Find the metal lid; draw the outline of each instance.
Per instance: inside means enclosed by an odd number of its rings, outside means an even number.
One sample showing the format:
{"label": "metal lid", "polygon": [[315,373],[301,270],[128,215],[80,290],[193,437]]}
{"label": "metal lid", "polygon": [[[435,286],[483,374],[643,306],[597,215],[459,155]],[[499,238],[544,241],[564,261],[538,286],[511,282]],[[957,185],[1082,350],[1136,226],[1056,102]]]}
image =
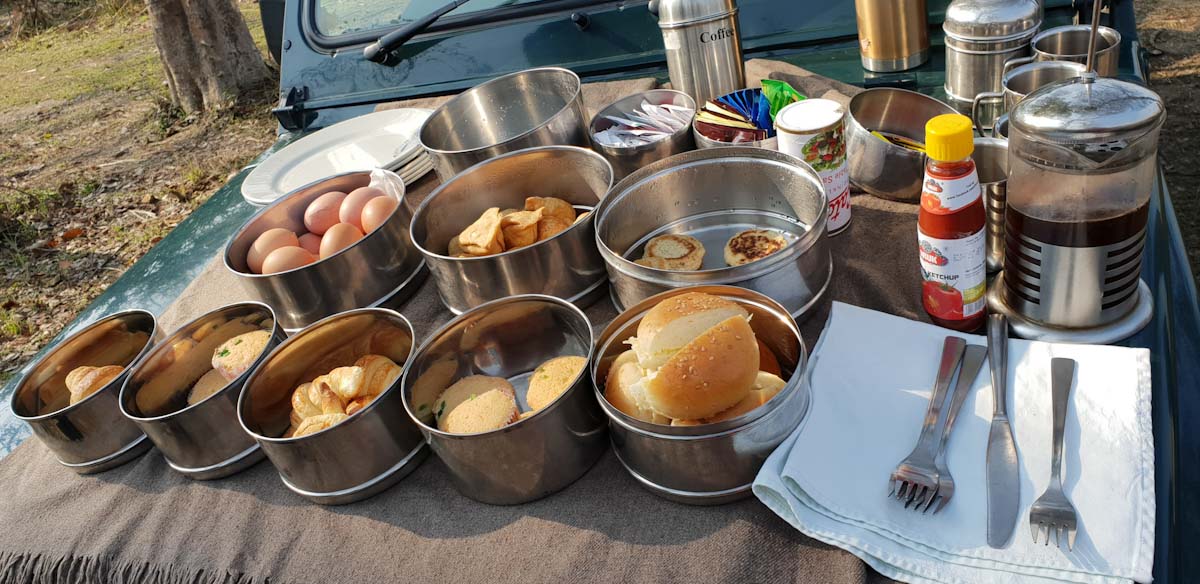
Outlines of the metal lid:
{"label": "metal lid", "polygon": [[947,35],[966,40],[1000,40],[1036,33],[1043,20],[1041,4],[1036,0],[953,0],[948,7],[943,25],[943,29]]}
{"label": "metal lid", "polygon": [[1093,73],[1043,87],[1019,102],[1010,115],[1011,124],[1022,133],[1055,142],[1105,142],[1122,138],[1135,138],[1159,126],[1165,117],[1165,107],[1160,96],[1144,86],[1111,78],[1095,78]]}
{"label": "metal lid", "polygon": [[736,12],[737,8],[735,0],[651,0],[648,7],[651,12],[657,14],[660,28],[672,28],[725,17]]}

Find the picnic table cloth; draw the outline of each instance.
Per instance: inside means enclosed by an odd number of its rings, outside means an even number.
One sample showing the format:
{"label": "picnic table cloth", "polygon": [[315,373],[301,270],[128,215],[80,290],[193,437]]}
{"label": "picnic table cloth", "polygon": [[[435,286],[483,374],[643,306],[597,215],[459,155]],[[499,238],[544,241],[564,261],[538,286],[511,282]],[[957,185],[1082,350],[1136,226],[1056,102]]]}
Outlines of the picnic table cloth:
{"label": "picnic table cloth", "polygon": [[[198,483],[172,472],[156,450],[114,470],[82,477],[61,466],[37,440],[31,438],[0,462],[0,527],[0,581],[33,582],[245,583],[334,582],[601,582],[656,581],[858,583],[889,582],[850,554],[805,537],[753,498],[718,507],[693,507],[670,502],[641,489],[609,450],[587,474],[565,490],[530,504],[502,507],[477,503],[456,492],[443,465],[434,455],[394,487],[368,500],[335,508],[314,505],[285,489],[269,461],[226,479]],[[801,325],[809,349],[818,338],[832,299],[927,322],[919,301],[919,271],[915,246],[916,207],[855,194],[851,227],[830,240],[835,270],[826,300]],[[214,307],[258,297],[229,275],[218,256],[159,318],[164,330],[171,330]],[[809,96],[845,100],[855,89],[780,62],[756,60],[747,63],[748,79],[783,78]],[[430,278],[411,299],[397,307],[413,324],[419,340],[453,317],[439,302]],[[586,84],[584,98],[593,112],[620,97],[654,86],[652,79]],[[598,332],[617,312],[605,298],[585,311]],[[425,197],[438,184],[431,173],[412,187],[412,196]],[[436,105],[441,97],[402,105]]]}

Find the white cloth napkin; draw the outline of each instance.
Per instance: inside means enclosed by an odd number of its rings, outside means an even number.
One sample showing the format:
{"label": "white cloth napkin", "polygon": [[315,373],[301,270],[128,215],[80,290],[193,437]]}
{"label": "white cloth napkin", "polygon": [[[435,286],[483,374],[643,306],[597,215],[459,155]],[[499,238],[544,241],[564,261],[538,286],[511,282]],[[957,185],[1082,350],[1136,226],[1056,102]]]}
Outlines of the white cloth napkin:
{"label": "white cloth napkin", "polygon": [[[948,465],[957,486],[950,504],[937,515],[919,515],[886,497],[889,474],[916,444],[945,335],[954,334],[974,344],[987,344],[984,337],[964,334],[836,302],[828,324],[812,355],[808,379],[812,392],[811,409],[801,427],[771,455],[755,481],[754,494],[802,533],[853,552],[881,573],[898,580],[917,583],[1072,582],[1103,583],[1151,581],[1155,513],[1149,350],[1116,347],[1056,344],[1013,339],[1009,347],[1009,410],[1018,449],[1021,491],[1019,521],[1007,549],[995,550],[986,545],[987,514],[985,455],[993,404],[988,363],[984,366],[960,412],[948,448]],[[1067,415],[1063,474],[1065,491],[1078,512],[1078,535],[1074,553],[1032,542],[1028,518],[1029,508],[1049,483],[1051,444],[1050,358],[1067,356],[1078,362]]]}

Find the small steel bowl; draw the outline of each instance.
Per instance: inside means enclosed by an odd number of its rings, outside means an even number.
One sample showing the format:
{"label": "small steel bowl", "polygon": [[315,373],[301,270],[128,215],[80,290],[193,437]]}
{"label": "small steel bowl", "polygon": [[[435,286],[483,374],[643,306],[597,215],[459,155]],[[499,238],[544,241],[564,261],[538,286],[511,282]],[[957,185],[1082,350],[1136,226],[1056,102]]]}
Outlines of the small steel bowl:
{"label": "small steel bowl", "polygon": [[[306,231],[303,220],[304,211],[313,200],[330,191],[349,192],[370,183],[370,170],[342,174],[312,183],[288,194],[261,210],[241,228],[226,247],[224,257],[225,267],[236,276],[246,280],[273,309],[285,331],[291,333],[332,314],[357,308],[377,306],[385,302],[399,302],[418,289],[425,273],[421,255],[412,247],[408,233],[412,210],[403,200],[394,213],[380,226],[349,247],[332,256],[293,270],[271,274],[255,274],[249,271],[246,262],[247,253],[255,239],[268,229],[280,227],[299,233]],[[390,171],[376,171],[394,176]]]}
{"label": "small steel bowl", "polygon": [[283,438],[290,424],[291,398],[296,387],[341,366],[350,365],[366,354],[384,355],[405,368],[411,355],[414,341],[411,324],[399,313],[382,308],[365,308],[333,315],[310,326],[280,344],[254,369],[243,388],[238,401],[238,419],[243,429],[254,437],[288,489],[318,504],[336,505],[358,501],[384,491],[414,470],[428,454],[420,432],[404,413],[398,379],[366,407],[335,426],[302,437]]}
{"label": "small steel bowl", "polygon": [[[612,166],[617,181],[642,167],[675,154],[693,150],[696,146],[690,123],[666,137],[652,143],[633,147],[617,147],[602,145],[592,139],[592,148],[602,155]],[[695,100],[687,94],[679,91],[664,89],[657,89],[634,94],[616,101],[597,113],[589,125],[590,137],[616,124],[606,116],[623,116],[640,107],[643,101],[656,105],[671,104],[689,108],[694,112],[698,109]]]}
{"label": "small steel bowl", "polygon": [[698,149],[706,149],[730,147],[752,147],[769,150],[778,151],[778,136],[774,136],[762,140],[745,142],[726,142],[712,139],[705,136],[695,129],[693,124],[693,135]]}
{"label": "small steel bowl", "polygon": [[[596,210],[596,244],[606,264],[615,304],[620,310],[669,289],[702,284],[734,285],[756,290],[783,304],[798,319],[821,299],[831,279],[832,264],[826,231],[828,207],[820,178],[810,166],[787,154],[756,148],[742,147],[695,151],[678,155],[643,168],[616,184]],[[705,244],[705,269],[697,271],[670,271],[635,264],[649,238],[669,233],[689,233]],[[752,228],[769,228],[785,234],[793,241],[784,249],[766,258],[740,266],[727,267],[722,257],[725,244],[735,232]]]}
{"label": "small steel bowl", "polygon": [[916,92],[893,88],[875,88],[865,90],[851,98],[847,123],[848,143],[847,148],[850,179],[855,186],[879,198],[912,203],[919,201],[926,157],[923,153],[898,146],[871,134],[872,130],[904,137],[924,143],[926,121],[938,115],[957,113],[952,107],[936,99]]}
{"label": "small steel bowl", "polygon": [[993,138],[995,138],[1007,140],[1009,119],[1007,112],[997,118],[991,132]]}
{"label": "small steel bowl", "polygon": [[592,395],[587,372],[583,371],[562,395],[534,415],[497,430],[474,434],[450,434],[435,428],[432,406],[443,389],[458,379],[475,374],[506,378],[514,385],[522,410],[529,411],[525,396],[532,373],[541,364],[555,357],[575,355],[591,359],[594,345],[591,324],[581,310],[564,300],[544,295],[520,295],[490,302],[459,316],[433,334],[423,343],[403,377],[404,407],[440,459],[446,464],[456,488],[467,497],[489,504],[506,505],[534,501],[567,487],[590,469],[607,448],[605,419]]}
{"label": "small steel bowl", "polygon": [[[70,335],[42,357],[19,382],[12,396],[10,407],[14,415],[29,424],[33,432],[54,454],[63,465],[80,474],[96,473],[124,464],[147,451],[152,444],[136,425],[121,415],[118,399],[121,386],[130,371],[129,367],[161,337],[154,315],[143,310],[129,310],[104,317]],[[118,365],[127,368],[102,388],[75,404],[69,404],[69,392],[65,384],[66,377],[75,367]]]}
{"label": "small steel bowl", "polygon": [[216,393],[193,405],[187,405],[188,392],[198,379],[212,369],[211,361],[216,348],[237,335],[258,330],[271,332],[271,339],[253,364],[257,365],[284,337],[269,306],[255,302],[243,302],[217,309],[194,320],[175,331],[132,366],[120,393],[121,412],[139,427],[162,453],[171,468],[187,477],[199,480],[215,479],[235,474],[261,461],[263,455],[257,443],[238,424],[236,411],[238,396],[254,365]]}
{"label": "small steel bowl", "polygon": [[523,209],[526,196],[555,196],[572,203],[580,214],[595,207],[612,185],[612,168],[605,159],[591,150],[572,146],[546,146],[509,153],[476,165],[441,185],[424,200],[413,216],[410,231],[413,244],[425,257],[444,305],[456,315],[491,300],[518,294],[537,293],[563,298],[580,306],[586,306],[603,296],[605,282],[604,265],[593,243],[594,224],[591,215],[551,238],[525,247],[490,256],[458,258],[447,255],[448,242],[476,220],[490,207]]}
{"label": "small steel bowl", "polygon": [[554,67],[545,67],[525,70],[492,79],[454,97],[435,110],[421,128],[419,138],[433,162],[436,173],[442,182],[447,182],[456,174],[479,163],[508,152],[536,146],[555,145],[588,146],[587,117],[582,97],[580,77],[570,70]]}
{"label": "small steel bowl", "polygon": [[[609,420],[612,444],[620,462],[643,487],[665,498],[682,503],[701,505],[722,504],[750,496],[752,481],[767,458],[801,422],[807,413],[810,401],[810,390],[806,383],[807,352],[797,325],[783,306],[754,291],[732,286],[698,286],[668,291],[646,299],[618,315],[601,333],[591,367],[591,374],[598,401]],[[783,390],[764,405],[741,416],[721,422],[696,426],[669,426],[642,421],[629,416],[612,406],[604,396],[604,388],[613,360],[628,348],[623,342],[636,335],[638,325],[647,312],[664,299],[691,292],[701,292],[722,297],[737,303],[751,313],[750,323],[757,337],[773,351],[781,366],[786,384]]]}

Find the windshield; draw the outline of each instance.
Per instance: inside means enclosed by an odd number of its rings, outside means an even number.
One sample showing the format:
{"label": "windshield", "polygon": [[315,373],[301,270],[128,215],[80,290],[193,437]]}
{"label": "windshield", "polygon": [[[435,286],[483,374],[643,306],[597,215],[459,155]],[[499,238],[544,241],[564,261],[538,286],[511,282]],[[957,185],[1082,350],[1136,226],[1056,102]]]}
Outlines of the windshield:
{"label": "windshield", "polygon": [[[333,37],[356,33],[392,28],[410,23],[432,12],[449,2],[448,0],[314,0],[317,30],[323,35]],[[473,0],[446,15],[448,17],[513,5],[534,3],[542,0]]]}

